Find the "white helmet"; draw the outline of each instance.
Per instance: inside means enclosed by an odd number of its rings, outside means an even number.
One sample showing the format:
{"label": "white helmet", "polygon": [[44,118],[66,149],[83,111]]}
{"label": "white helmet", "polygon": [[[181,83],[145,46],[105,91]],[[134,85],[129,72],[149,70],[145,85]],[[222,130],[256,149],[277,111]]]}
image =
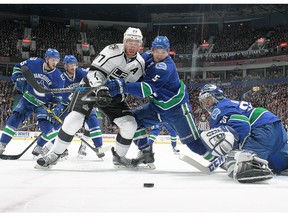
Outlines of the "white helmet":
{"label": "white helmet", "polygon": [[124,42],[128,39],[138,40],[142,43],[143,36],[140,29],[138,28],[129,27],[124,34],[123,42]]}

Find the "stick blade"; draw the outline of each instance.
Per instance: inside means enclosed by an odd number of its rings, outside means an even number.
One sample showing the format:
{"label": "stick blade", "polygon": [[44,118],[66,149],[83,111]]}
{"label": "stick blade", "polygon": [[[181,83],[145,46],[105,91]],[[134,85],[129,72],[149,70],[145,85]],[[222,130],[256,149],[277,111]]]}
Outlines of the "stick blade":
{"label": "stick blade", "polygon": [[205,167],[205,166],[201,164],[197,161],[186,155],[182,154],[180,154],[179,157],[179,159],[185,162],[194,167],[200,171],[205,174],[209,174],[207,175],[211,174],[211,172],[208,167]]}

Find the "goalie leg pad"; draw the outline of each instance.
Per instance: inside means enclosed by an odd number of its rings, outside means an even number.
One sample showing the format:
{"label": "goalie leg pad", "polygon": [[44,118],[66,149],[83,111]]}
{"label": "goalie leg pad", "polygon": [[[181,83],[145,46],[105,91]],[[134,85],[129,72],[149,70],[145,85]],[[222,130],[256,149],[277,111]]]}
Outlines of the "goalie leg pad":
{"label": "goalie leg pad", "polygon": [[267,161],[258,157],[255,153],[247,151],[231,151],[227,156],[226,165],[228,169],[227,172],[228,176],[241,183],[253,183],[268,180],[272,178],[273,178],[273,174],[271,170],[269,169]]}

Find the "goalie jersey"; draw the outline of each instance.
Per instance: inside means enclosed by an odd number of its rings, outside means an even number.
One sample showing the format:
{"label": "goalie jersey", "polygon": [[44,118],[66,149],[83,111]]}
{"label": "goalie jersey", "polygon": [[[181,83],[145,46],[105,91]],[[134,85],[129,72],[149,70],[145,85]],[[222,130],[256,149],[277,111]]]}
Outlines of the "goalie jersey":
{"label": "goalie jersey", "polygon": [[95,76],[94,73],[96,71],[101,73],[97,73],[97,78],[101,80],[103,85],[107,79],[123,78],[127,82],[134,82],[138,81],[141,77],[145,75],[144,66],[144,60],[138,52],[135,57],[130,59],[126,57],[124,50],[124,44],[113,44],[104,48],[100,53],[94,60],[92,63],[89,71],[87,77],[90,80],[89,78]]}
{"label": "goalie jersey", "polygon": [[227,98],[223,98],[225,99],[220,100],[213,109],[211,114],[210,121],[210,127],[213,128],[218,127],[222,125],[228,125],[232,127],[239,135],[239,139],[240,143],[248,136],[250,135],[251,129],[267,124],[279,121],[281,120],[279,118],[269,111],[263,108],[253,108],[251,104],[247,102],[243,101],[239,101],[231,100]]}

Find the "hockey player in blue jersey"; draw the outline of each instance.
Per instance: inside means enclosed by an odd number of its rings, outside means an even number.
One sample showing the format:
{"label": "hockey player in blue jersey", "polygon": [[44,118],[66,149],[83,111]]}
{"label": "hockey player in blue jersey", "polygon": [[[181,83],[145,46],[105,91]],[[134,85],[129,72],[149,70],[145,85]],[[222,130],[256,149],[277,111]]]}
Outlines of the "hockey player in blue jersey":
{"label": "hockey player in blue jersey", "polygon": [[145,70],[146,74],[144,78],[141,82],[136,82],[126,83],[121,79],[110,80],[106,82],[106,85],[109,89],[110,95],[114,96],[118,94],[128,94],[142,98],[149,97],[151,103],[145,104],[138,109],[134,110],[135,117],[138,125],[138,130],[134,136],[134,140],[140,151],[137,158],[131,162],[135,165],[142,163],[150,164],[154,162],[154,154],[152,150],[152,146],[148,144],[146,128],[165,122],[171,125],[176,130],[181,142],[194,152],[202,156],[208,160],[214,157],[208,152],[200,139],[198,131],[194,120],[187,90],[185,85],[179,78],[177,70],[173,60],[169,55],[170,44],[168,38],[164,36],[157,36],[152,43],[152,51],[141,54],[145,61]]}
{"label": "hockey player in blue jersey", "polygon": [[150,134],[148,140],[148,144],[151,145],[153,144],[157,137],[161,132],[161,129],[164,128],[167,130],[170,135],[170,138],[172,149],[174,153],[175,154],[179,154],[180,150],[176,147],[177,143],[177,134],[175,130],[168,124],[166,123],[161,124],[155,125],[150,128]]}
{"label": "hockey player in blue jersey", "polygon": [[[49,120],[51,116],[47,111],[40,106],[39,101],[47,106],[53,104],[52,112],[58,116],[63,110],[63,105],[61,104],[62,96],[60,93],[54,94],[51,93],[47,94],[42,94],[33,89],[26,81],[21,71],[30,71],[38,82],[39,83],[49,89],[56,88],[63,88],[65,79],[61,71],[56,67],[60,60],[60,55],[57,50],[49,48],[45,54],[45,59],[37,58],[30,58],[22,62],[15,65],[13,69],[12,80],[15,84],[17,89],[23,93],[23,95],[16,107],[14,108],[13,113],[8,119],[0,140],[0,155],[4,152],[5,148],[11,140],[14,135],[18,125],[35,112],[39,127],[43,133],[44,136],[40,138],[40,142],[46,143],[43,137],[53,137],[56,132],[54,129],[52,124]],[[36,97],[38,101],[35,100]]]}
{"label": "hockey player in blue jersey", "polygon": [[229,176],[240,182],[251,182],[264,180],[272,178],[271,170],[277,174],[288,168],[288,151],[287,136],[283,124],[279,118],[265,108],[254,108],[250,103],[243,101],[237,101],[226,98],[222,90],[214,84],[206,84],[201,90],[199,96],[200,104],[211,114],[210,119],[210,124],[211,130],[205,131],[201,133],[201,137],[205,144],[209,148],[211,153],[216,156],[227,156],[228,162],[225,164],[228,171]]}
{"label": "hockey player in blue jersey", "polygon": [[[65,78],[65,82],[64,87],[68,87],[73,88],[78,86],[80,82],[87,74],[87,70],[83,68],[78,67],[78,62],[76,58],[72,55],[66,55],[63,60],[65,72],[63,74]],[[91,138],[94,144],[96,153],[99,158],[105,157],[105,153],[98,152],[102,145],[102,134],[96,114],[96,110],[93,108],[89,117],[85,121],[85,130],[82,138],[87,142]],[[43,148],[43,142],[37,142],[37,144],[32,152],[33,155],[38,156],[39,154],[43,155],[47,154],[52,147],[52,140],[56,137],[54,136],[50,141],[46,143]],[[62,93],[62,103],[65,108],[65,112],[61,114],[60,119],[63,121],[68,114],[68,109],[66,109],[70,102],[72,95],[68,92],[66,93]],[[79,148],[78,152],[78,156],[83,158],[86,154],[85,150],[86,148],[86,144],[82,142]],[[55,120],[55,124],[54,128],[58,130],[61,126],[63,125]],[[50,140],[45,140],[48,141]]]}

